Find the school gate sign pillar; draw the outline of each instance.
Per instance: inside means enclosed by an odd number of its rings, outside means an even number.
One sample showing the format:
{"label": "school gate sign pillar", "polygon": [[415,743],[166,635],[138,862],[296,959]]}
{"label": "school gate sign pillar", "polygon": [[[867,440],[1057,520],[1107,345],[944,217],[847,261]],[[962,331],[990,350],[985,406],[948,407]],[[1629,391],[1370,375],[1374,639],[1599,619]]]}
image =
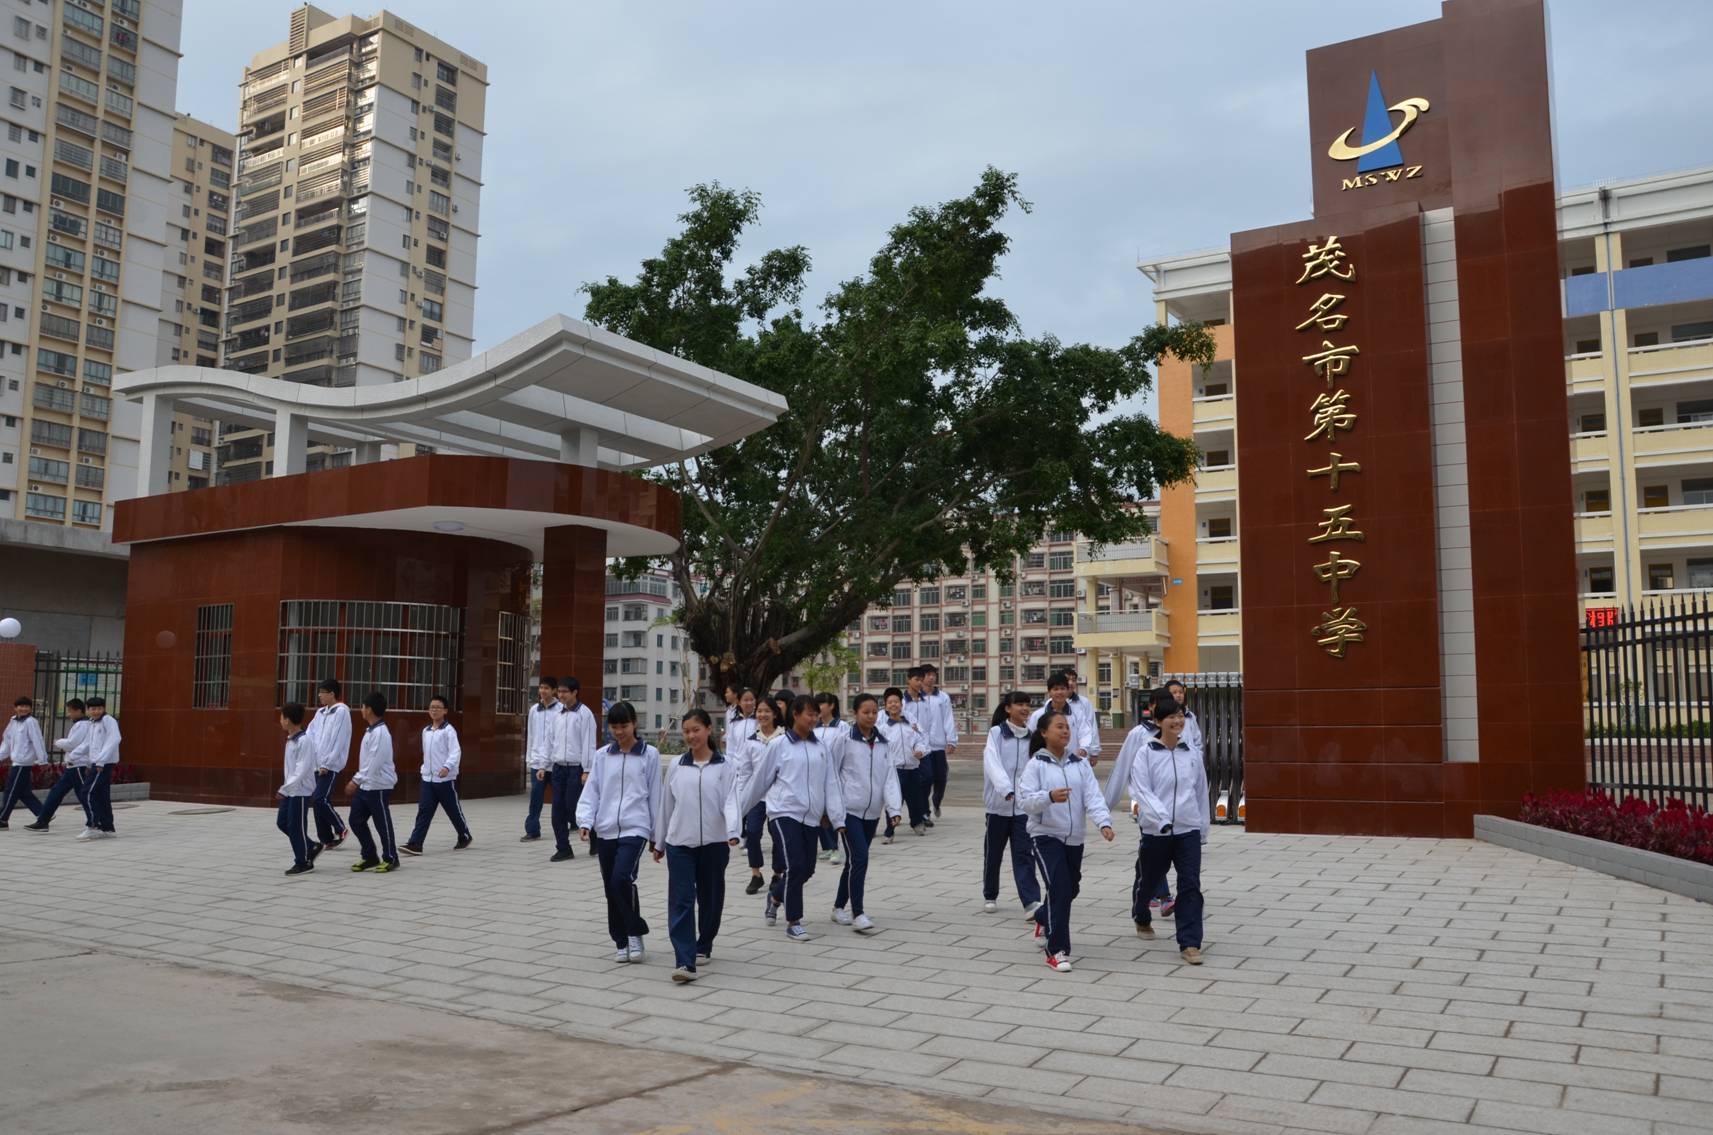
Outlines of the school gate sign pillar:
{"label": "school gate sign pillar", "polygon": [[1314,219],[1232,235],[1233,310],[1236,335],[1247,824],[1258,831],[1470,837],[1476,811],[1514,816],[1523,793],[1583,783],[1575,563],[1544,8],[1539,0],[1446,0],[1440,19],[1308,52]]}

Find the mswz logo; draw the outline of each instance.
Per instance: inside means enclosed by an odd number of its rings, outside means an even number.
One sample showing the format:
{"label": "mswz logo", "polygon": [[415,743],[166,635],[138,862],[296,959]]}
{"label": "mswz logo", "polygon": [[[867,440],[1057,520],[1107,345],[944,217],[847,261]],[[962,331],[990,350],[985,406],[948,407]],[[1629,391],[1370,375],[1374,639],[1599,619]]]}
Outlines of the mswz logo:
{"label": "mswz logo", "polygon": [[[1350,145],[1350,138],[1357,128],[1348,128],[1332,142],[1326,153],[1336,161],[1357,161],[1356,176],[1341,178],[1341,191],[1416,178],[1422,174],[1422,165],[1405,165],[1399,140],[1430,107],[1429,100],[1419,97],[1410,97],[1388,106],[1382,93],[1377,73],[1371,70],[1367,104],[1362,127],[1362,142],[1358,145]],[[1402,117],[1394,122],[1392,114]]]}

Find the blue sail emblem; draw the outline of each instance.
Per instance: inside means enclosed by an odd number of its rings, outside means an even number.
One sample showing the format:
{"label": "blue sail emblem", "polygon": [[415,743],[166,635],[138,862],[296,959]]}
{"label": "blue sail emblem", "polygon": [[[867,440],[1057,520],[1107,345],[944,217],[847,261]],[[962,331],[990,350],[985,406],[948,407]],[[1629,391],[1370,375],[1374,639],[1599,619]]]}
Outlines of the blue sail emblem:
{"label": "blue sail emblem", "polygon": [[[1391,106],[1387,105],[1376,72],[1371,71],[1367,103],[1362,126],[1362,140],[1360,145],[1350,146],[1350,137],[1357,130],[1353,127],[1343,132],[1328,148],[1328,155],[1336,160],[1356,160],[1358,174],[1394,168],[1405,164],[1398,140],[1430,106],[1428,99],[1417,97],[1406,98]],[[1392,120],[1393,111],[1402,116],[1398,121]]]}
{"label": "blue sail emblem", "polygon": [[1377,74],[1371,70],[1369,89],[1363,127],[1363,146],[1386,140],[1378,148],[1363,154],[1358,161],[1357,169],[1358,173],[1395,167],[1404,164],[1398,137],[1394,130],[1387,104],[1382,94]]}

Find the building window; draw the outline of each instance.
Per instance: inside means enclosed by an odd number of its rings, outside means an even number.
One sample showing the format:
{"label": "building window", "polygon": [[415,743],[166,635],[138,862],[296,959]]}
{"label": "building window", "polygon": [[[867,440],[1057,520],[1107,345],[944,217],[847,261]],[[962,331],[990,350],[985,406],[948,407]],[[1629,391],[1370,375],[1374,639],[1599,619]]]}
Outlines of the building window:
{"label": "building window", "polygon": [[523,714],[530,700],[527,671],[528,620],[525,615],[501,611],[498,616],[498,642],[496,688],[496,712],[503,714]]}
{"label": "building window", "polygon": [[290,600],[281,603],[278,664],[278,702],[312,703],[315,684],[330,675],[355,688],[380,691],[394,709],[425,712],[431,697],[438,695],[452,699],[451,709],[459,709],[459,682],[464,636],[464,609],[450,606],[386,602],[323,600]]}
{"label": "building window", "polygon": [[912,618],[909,614],[892,616],[891,629],[894,633],[909,633],[911,629]]}
{"label": "building window", "polygon": [[192,704],[194,708],[225,708],[229,706],[234,604],[201,605],[197,610],[197,625],[194,648],[193,689]]}
{"label": "building window", "polygon": [[938,605],[941,601],[941,589],[937,587],[922,587],[917,601],[923,606]]}
{"label": "building window", "polygon": [[1054,551],[1049,554],[1048,561],[1048,566],[1050,570],[1056,571],[1071,570],[1073,566],[1073,551]]}
{"label": "building window", "polygon": [[1024,565],[1026,569],[1041,569],[1045,564],[1045,553],[1039,552],[1030,552],[1024,558]]}
{"label": "building window", "polygon": [[912,601],[912,597],[911,592],[907,589],[899,589],[894,591],[891,605],[895,607],[907,607],[911,605]]}
{"label": "building window", "polygon": [[894,642],[891,646],[891,655],[894,660],[909,660],[912,656],[912,649],[911,644],[907,641]]}

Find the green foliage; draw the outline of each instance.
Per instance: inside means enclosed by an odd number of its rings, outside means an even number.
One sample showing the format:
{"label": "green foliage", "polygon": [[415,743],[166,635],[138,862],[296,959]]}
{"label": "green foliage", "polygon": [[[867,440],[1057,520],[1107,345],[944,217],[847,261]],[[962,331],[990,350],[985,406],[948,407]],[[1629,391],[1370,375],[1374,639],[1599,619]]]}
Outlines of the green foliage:
{"label": "green foliage", "polygon": [[587,286],[587,317],[597,325],[785,395],[789,407],[769,429],[656,476],[685,495],[685,537],[670,563],[686,596],[681,622],[716,678],[762,687],[824,648],[869,605],[889,597],[896,583],[961,569],[967,552],[983,567],[1007,565],[1050,528],[1073,529],[1099,544],[1136,538],[1149,530],[1141,511],[1128,506],[1192,475],[1196,450],[1190,440],[1165,434],[1146,416],[1115,411],[1150,388],[1150,370],[1165,354],[1210,363],[1214,341],[1200,325],[1150,326],[1118,350],[1027,335],[993,287],[1010,240],[998,226],[1013,208],[1028,212],[1013,176],[989,168],[969,196],[908,212],[862,274],[838,285],[811,321],[799,306],[810,258],[801,246],[770,251],[741,271],[732,267],[741,236],[760,213],[759,195],[712,185],[695,187],[679,233],[628,282],[613,278]]}
{"label": "green foliage", "polygon": [[802,666],[801,671],[810,691],[837,691],[848,673],[859,670],[861,661],[857,650],[835,640],[817,653],[812,661]]}

